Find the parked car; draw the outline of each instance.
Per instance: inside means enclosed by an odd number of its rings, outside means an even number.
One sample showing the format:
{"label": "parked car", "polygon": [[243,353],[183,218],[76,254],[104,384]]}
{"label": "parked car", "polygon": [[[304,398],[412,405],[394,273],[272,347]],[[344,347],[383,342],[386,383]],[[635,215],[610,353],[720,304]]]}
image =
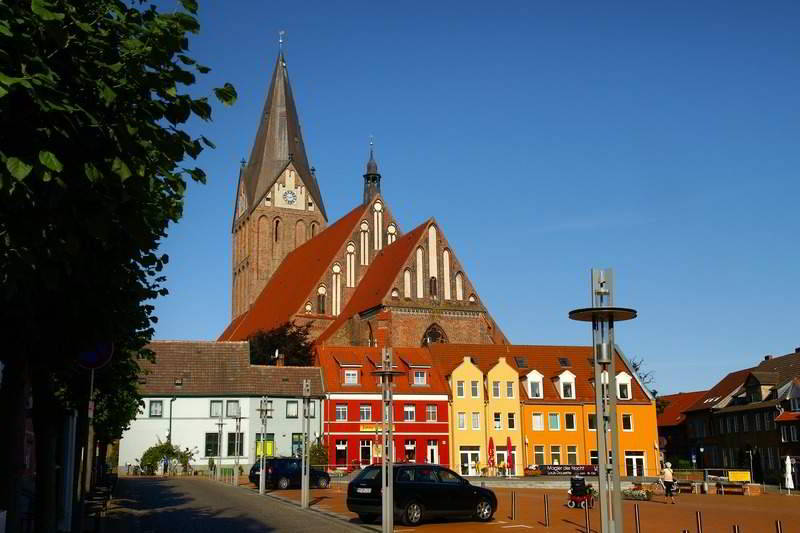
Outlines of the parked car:
{"label": "parked car", "polygon": [[[265,460],[265,482],[266,486],[273,487],[280,489],[286,489],[290,487],[299,487],[301,484],[301,459],[288,457],[289,458],[271,458]],[[330,484],[330,476],[325,472],[314,468],[310,468],[310,487],[315,488],[327,488]],[[249,476],[250,482],[259,485],[260,470],[261,466],[260,461],[257,461],[251,468]]]}
{"label": "parked car", "polygon": [[[473,485],[449,469],[434,465],[405,465],[394,465],[394,517],[400,519],[407,525],[414,526],[431,517],[471,517],[484,522],[490,520],[497,509],[497,498],[491,490]],[[363,522],[370,523],[381,515],[381,468],[378,464],[366,468],[348,485],[347,506],[350,511],[357,513]]]}

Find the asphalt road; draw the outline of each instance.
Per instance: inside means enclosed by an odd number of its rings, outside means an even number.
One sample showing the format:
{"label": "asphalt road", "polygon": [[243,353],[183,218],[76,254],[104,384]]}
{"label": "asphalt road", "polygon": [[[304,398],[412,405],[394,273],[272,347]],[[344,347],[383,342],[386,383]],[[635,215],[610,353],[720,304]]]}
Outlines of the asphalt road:
{"label": "asphalt road", "polygon": [[107,533],[179,533],[280,532],[296,532],[300,531],[333,533],[354,531],[355,527],[331,519],[313,511],[303,511],[296,507],[242,488],[235,488],[212,481],[194,478],[146,478],[126,477],[119,480],[104,528]]}

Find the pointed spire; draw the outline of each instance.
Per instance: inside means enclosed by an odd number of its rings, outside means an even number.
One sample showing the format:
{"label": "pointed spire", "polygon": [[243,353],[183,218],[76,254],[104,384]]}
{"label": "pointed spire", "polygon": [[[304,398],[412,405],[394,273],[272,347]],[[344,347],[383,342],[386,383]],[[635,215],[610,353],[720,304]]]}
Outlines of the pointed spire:
{"label": "pointed spire", "polygon": [[291,162],[306,185],[309,193],[325,219],[327,218],[320,190],[315,176],[311,172],[303,140],[298,116],[292,92],[284,52],[280,49],[275,65],[265,103],[259,122],[259,126],[248,163],[244,171],[245,187],[249,206],[255,207],[269,190],[286,167]]}
{"label": "pointed spire", "polygon": [[378,166],[374,156],[374,144],[373,137],[370,135],[370,155],[366,167],[366,173],[364,176],[364,192],[363,203],[365,204],[369,202],[376,194],[380,194],[380,184],[381,176],[378,172]]}

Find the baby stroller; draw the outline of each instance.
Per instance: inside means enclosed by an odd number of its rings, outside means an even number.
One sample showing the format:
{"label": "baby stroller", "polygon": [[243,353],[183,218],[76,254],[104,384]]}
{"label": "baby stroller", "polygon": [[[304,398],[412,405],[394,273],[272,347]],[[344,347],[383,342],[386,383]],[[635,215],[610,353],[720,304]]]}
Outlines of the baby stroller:
{"label": "baby stroller", "polygon": [[582,508],[593,508],[594,502],[594,492],[591,484],[586,484],[585,479],[579,476],[575,476],[570,479],[570,488],[568,491],[568,498],[567,505],[570,509],[579,506]]}

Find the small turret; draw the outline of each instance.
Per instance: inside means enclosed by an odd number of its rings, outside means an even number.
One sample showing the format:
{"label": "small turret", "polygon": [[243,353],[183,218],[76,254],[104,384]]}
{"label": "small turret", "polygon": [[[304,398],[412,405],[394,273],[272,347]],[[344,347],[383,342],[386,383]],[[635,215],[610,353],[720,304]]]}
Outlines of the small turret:
{"label": "small turret", "polygon": [[365,204],[369,202],[375,195],[380,193],[380,184],[381,176],[378,172],[378,165],[374,158],[374,151],[373,142],[370,140],[370,156],[366,166],[366,172],[364,175],[364,192],[363,203]]}

